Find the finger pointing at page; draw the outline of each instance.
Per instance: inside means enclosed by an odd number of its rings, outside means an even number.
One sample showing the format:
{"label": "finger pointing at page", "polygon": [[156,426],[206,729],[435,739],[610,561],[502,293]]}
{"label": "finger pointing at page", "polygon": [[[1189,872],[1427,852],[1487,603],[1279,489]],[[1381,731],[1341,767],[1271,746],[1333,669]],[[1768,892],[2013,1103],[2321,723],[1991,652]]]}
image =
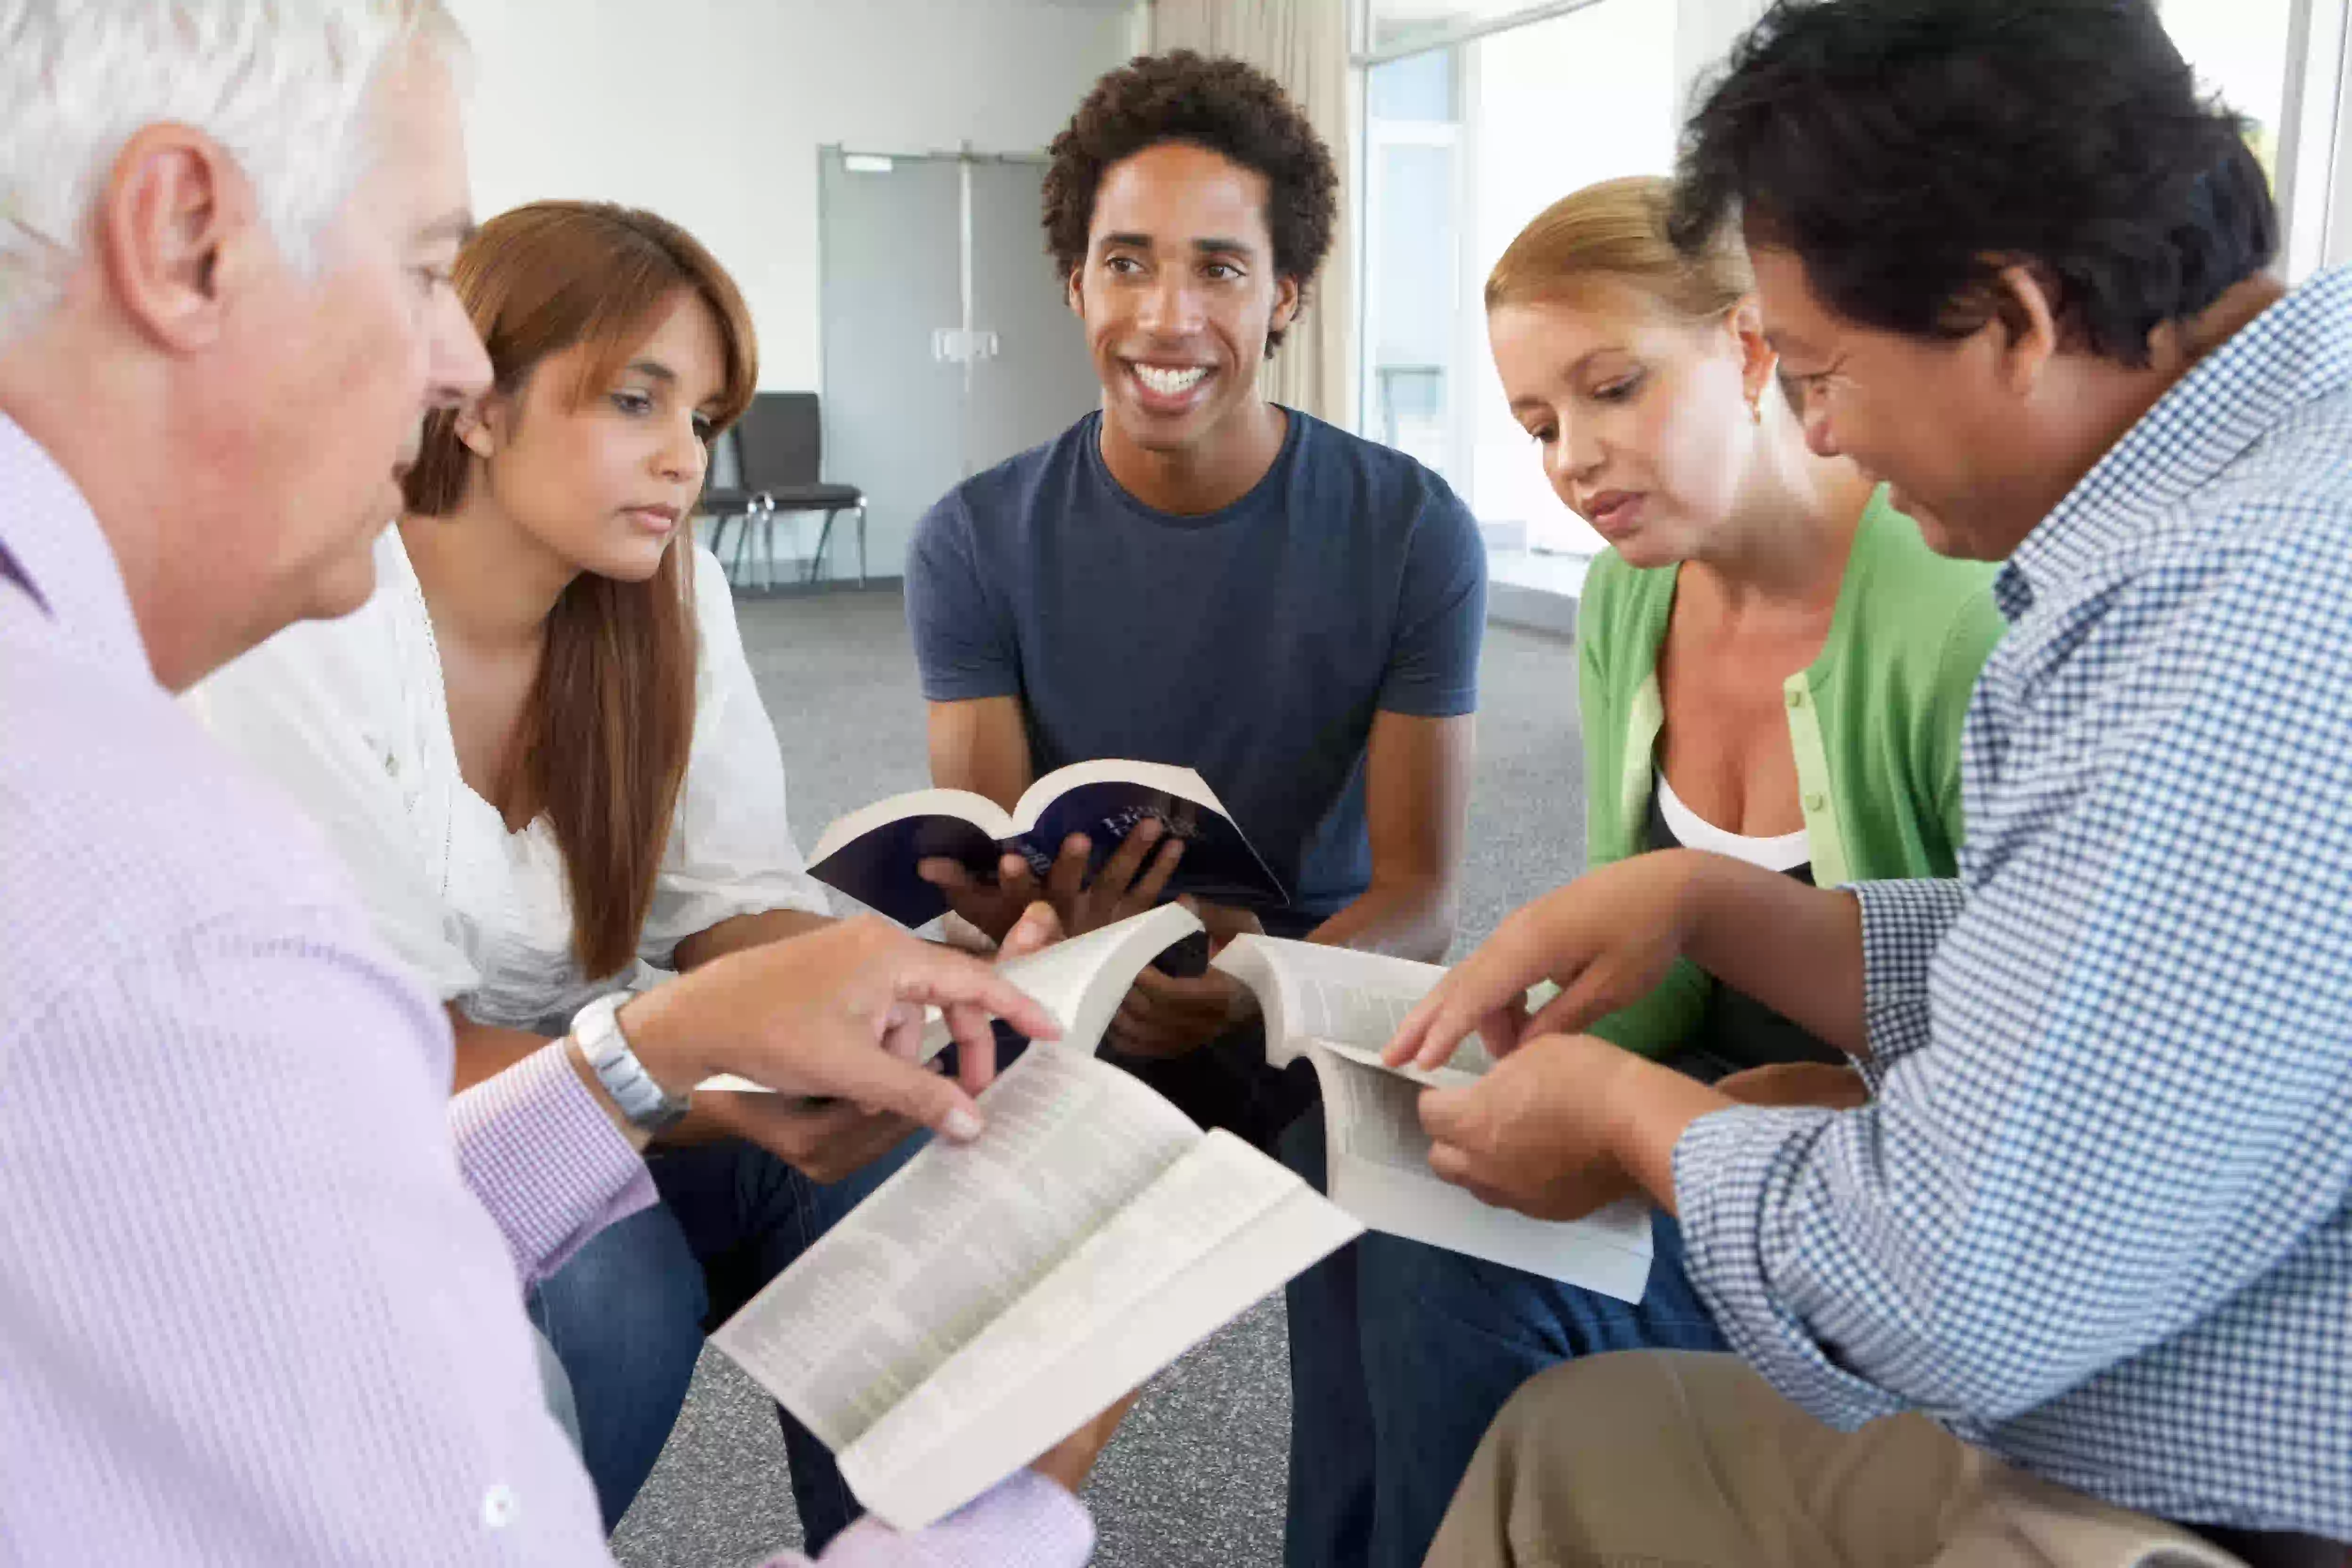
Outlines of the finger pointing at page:
{"label": "finger pointing at page", "polygon": [[976,1135],[982,1121],[968,1088],[940,1079],[886,1049],[892,1029],[932,1005],[965,1025],[983,1072],[993,1063],[984,1018],[997,1016],[1033,1038],[1057,1038],[1060,1029],[1049,1013],[987,964],[967,954],[920,941],[873,916],[729,954],[636,998],[622,1010],[618,1021],[642,1061],[664,1087],[679,1095],[709,1076],[730,1072],[782,1092],[844,1099],[904,1114],[954,1139]]}

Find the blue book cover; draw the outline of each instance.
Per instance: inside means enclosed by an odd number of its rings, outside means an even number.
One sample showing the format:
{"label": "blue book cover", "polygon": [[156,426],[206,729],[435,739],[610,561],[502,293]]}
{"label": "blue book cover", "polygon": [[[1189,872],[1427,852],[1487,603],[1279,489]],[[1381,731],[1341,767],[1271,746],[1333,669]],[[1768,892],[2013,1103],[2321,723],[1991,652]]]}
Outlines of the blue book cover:
{"label": "blue book cover", "polygon": [[1059,769],[1033,784],[1010,814],[972,792],[932,789],[895,796],[844,816],[826,828],[812,856],[812,875],[906,926],[918,927],[947,912],[946,897],[917,873],[919,861],[932,857],[958,859],[977,879],[992,880],[1003,854],[1020,853],[1042,879],[1068,836],[1083,833],[1091,841],[1091,869],[1098,870],[1136,826],[1154,816],[1186,846],[1166,891],[1257,911],[1286,905],[1288,894],[1199,774],[1189,768],[1127,761],[1096,761]]}

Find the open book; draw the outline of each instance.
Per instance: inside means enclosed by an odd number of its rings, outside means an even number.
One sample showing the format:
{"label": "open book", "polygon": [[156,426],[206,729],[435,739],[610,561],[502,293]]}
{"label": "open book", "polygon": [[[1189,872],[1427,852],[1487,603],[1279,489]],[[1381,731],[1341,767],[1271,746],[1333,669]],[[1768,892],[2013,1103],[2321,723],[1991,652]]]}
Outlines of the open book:
{"label": "open book", "polygon": [[[1199,920],[1180,906],[1167,905],[1142,915],[1119,921],[1001,964],[999,973],[1044,1006],[1063,1028],[1063,1045],[1091,1052],[1142,967],[1169,947],[1202,930]],[[928,1062],[943,1052],[952,1037],[940,1010],[929,1007],[918,1060]],[[696,1086],[698,1090],[760,1091],[769,1088],[730,1074],[707,1079]]]}
{"label": "open book", "polygon": [[1327,1188],[1332,1200],[1367,1226],[1638,1302],[1644,1291],[1653,1247],[1649,1205],[1630,1198],[1577,1222],[1549,1222],[1486,1205],[1468,1192],[1440,1180],[1427,1164],[1431,1143],[1418,1119],[1421,1089],[1466,1084],[1493,1064],[1475,1038],[1465,1043],[1451,1064],[1433,1072],[1386,1067],[1379,1057],[1410,1010],[1446,972],[1441,967],[1336,947],[1246,935],[1231,942],[1213,963],[1255,993],[1265,1018],[1268,1059],[1280,1066],[1305,1055],[1318,1076],[1327,1123]]}
{"label": "open book", "polygon": [[945,895],[918,875],[918,863],[929,857],[958,859],[978,879],[992,881],[1003,854],[1022,854],[1042,879],[1067,837],[1083,832],[1092,843],[1092,869],[1098,870],[1137,825],[1152,816],[1186,845],[1168,891],[1244,908],[1279,906],[1288,896],[1207,784],[1190,768],[1132,761],[1107,760],[1076,763],[1050,773],[1028,787],[1009,815],[985,796],[965,790],[925,789],[897,795],[845,815],[827,826],[812,853],[812,875],[904,925],[918,927],[947,912]]}
{"label": "open book", "polygon": [[870,1511],[898,1529],[920,1529],[970,1501],[1292,1277],[1360,1233],[1360,1227],[1275,1161],[1225,1132],[1204,1132],[1141,1082],[1089,1054],[1120,997],[1152,953],[1199,928],[1189,912],[1171,905],[1036,956],[1064,955],[1062,967],[1024,971],[1022,983],[1068,1026],[1065,1045],[1034,1045],[981,1096],[987,1129],[969,1144],[930,1143],[716,1332],[712,1340],[837,1454],[845,1480]]}

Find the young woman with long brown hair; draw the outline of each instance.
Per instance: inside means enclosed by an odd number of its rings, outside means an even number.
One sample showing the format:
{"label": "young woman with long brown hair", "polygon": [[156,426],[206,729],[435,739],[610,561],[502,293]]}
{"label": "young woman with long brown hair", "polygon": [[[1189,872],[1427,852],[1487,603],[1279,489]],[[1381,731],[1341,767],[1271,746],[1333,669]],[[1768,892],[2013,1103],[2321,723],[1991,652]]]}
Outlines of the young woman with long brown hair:
{"label": "young woman with long brown hair", "polygon": [[[289,791],[338,846],[389,945],[446,1000],[455,1029],[457,1088],[478,1084],[562,1033],[583,1005],[745,946],[803,932],[826,909],[789,833],[781,752],[745,660],[724,575],[688,533],[713,438],[746,407],[756,384],[756,344],[744,301],[723,268],[691,236],[651,214],[610,205],[547,201],[493,218],[460,252],[452,281],[489,352],[496,385],[477,405],[433,415],[406,484],[406,512],[378,545],[375,598],[346,621],[296,626],[207,682],[194,700],[215,731]],[[624,1512],[667,1439],[701,1345],[701,1331],[793,1258],[896,1165],[909,1127],[847,1107],[794,1112],[771,1097],[697,1095],[695,1112],[652,1153],[643,1210],[602,1231],[533,1294],[530,1309],[572,1384],[584,1455],[610,1525]],[[813,1548],[846,1524],[855,1508],[823,1446],[785,1417],[793,1491]],[[763,1143],[792,1151],[792,1163],[728,1133],[756,1116]]]}

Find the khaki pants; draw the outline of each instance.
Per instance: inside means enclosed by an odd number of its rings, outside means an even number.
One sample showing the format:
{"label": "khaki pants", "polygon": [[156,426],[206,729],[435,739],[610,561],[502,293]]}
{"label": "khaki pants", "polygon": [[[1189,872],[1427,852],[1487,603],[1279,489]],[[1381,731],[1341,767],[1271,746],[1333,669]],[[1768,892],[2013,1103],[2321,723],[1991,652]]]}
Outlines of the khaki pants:
{"label": "khaki pants", "polygon": [[1505,1406],[1481,1445],[1426,1560],[1431,1568],[2238,1568],[2241,1560],[2174,1526],[2039,1480],[1962,1443],[1920,1415],[1894,1416],[1849,1435],[1832,1431],[1789,1403],[1735,1356],[1640,1351],[1583,1358],[1537,1376]]}

